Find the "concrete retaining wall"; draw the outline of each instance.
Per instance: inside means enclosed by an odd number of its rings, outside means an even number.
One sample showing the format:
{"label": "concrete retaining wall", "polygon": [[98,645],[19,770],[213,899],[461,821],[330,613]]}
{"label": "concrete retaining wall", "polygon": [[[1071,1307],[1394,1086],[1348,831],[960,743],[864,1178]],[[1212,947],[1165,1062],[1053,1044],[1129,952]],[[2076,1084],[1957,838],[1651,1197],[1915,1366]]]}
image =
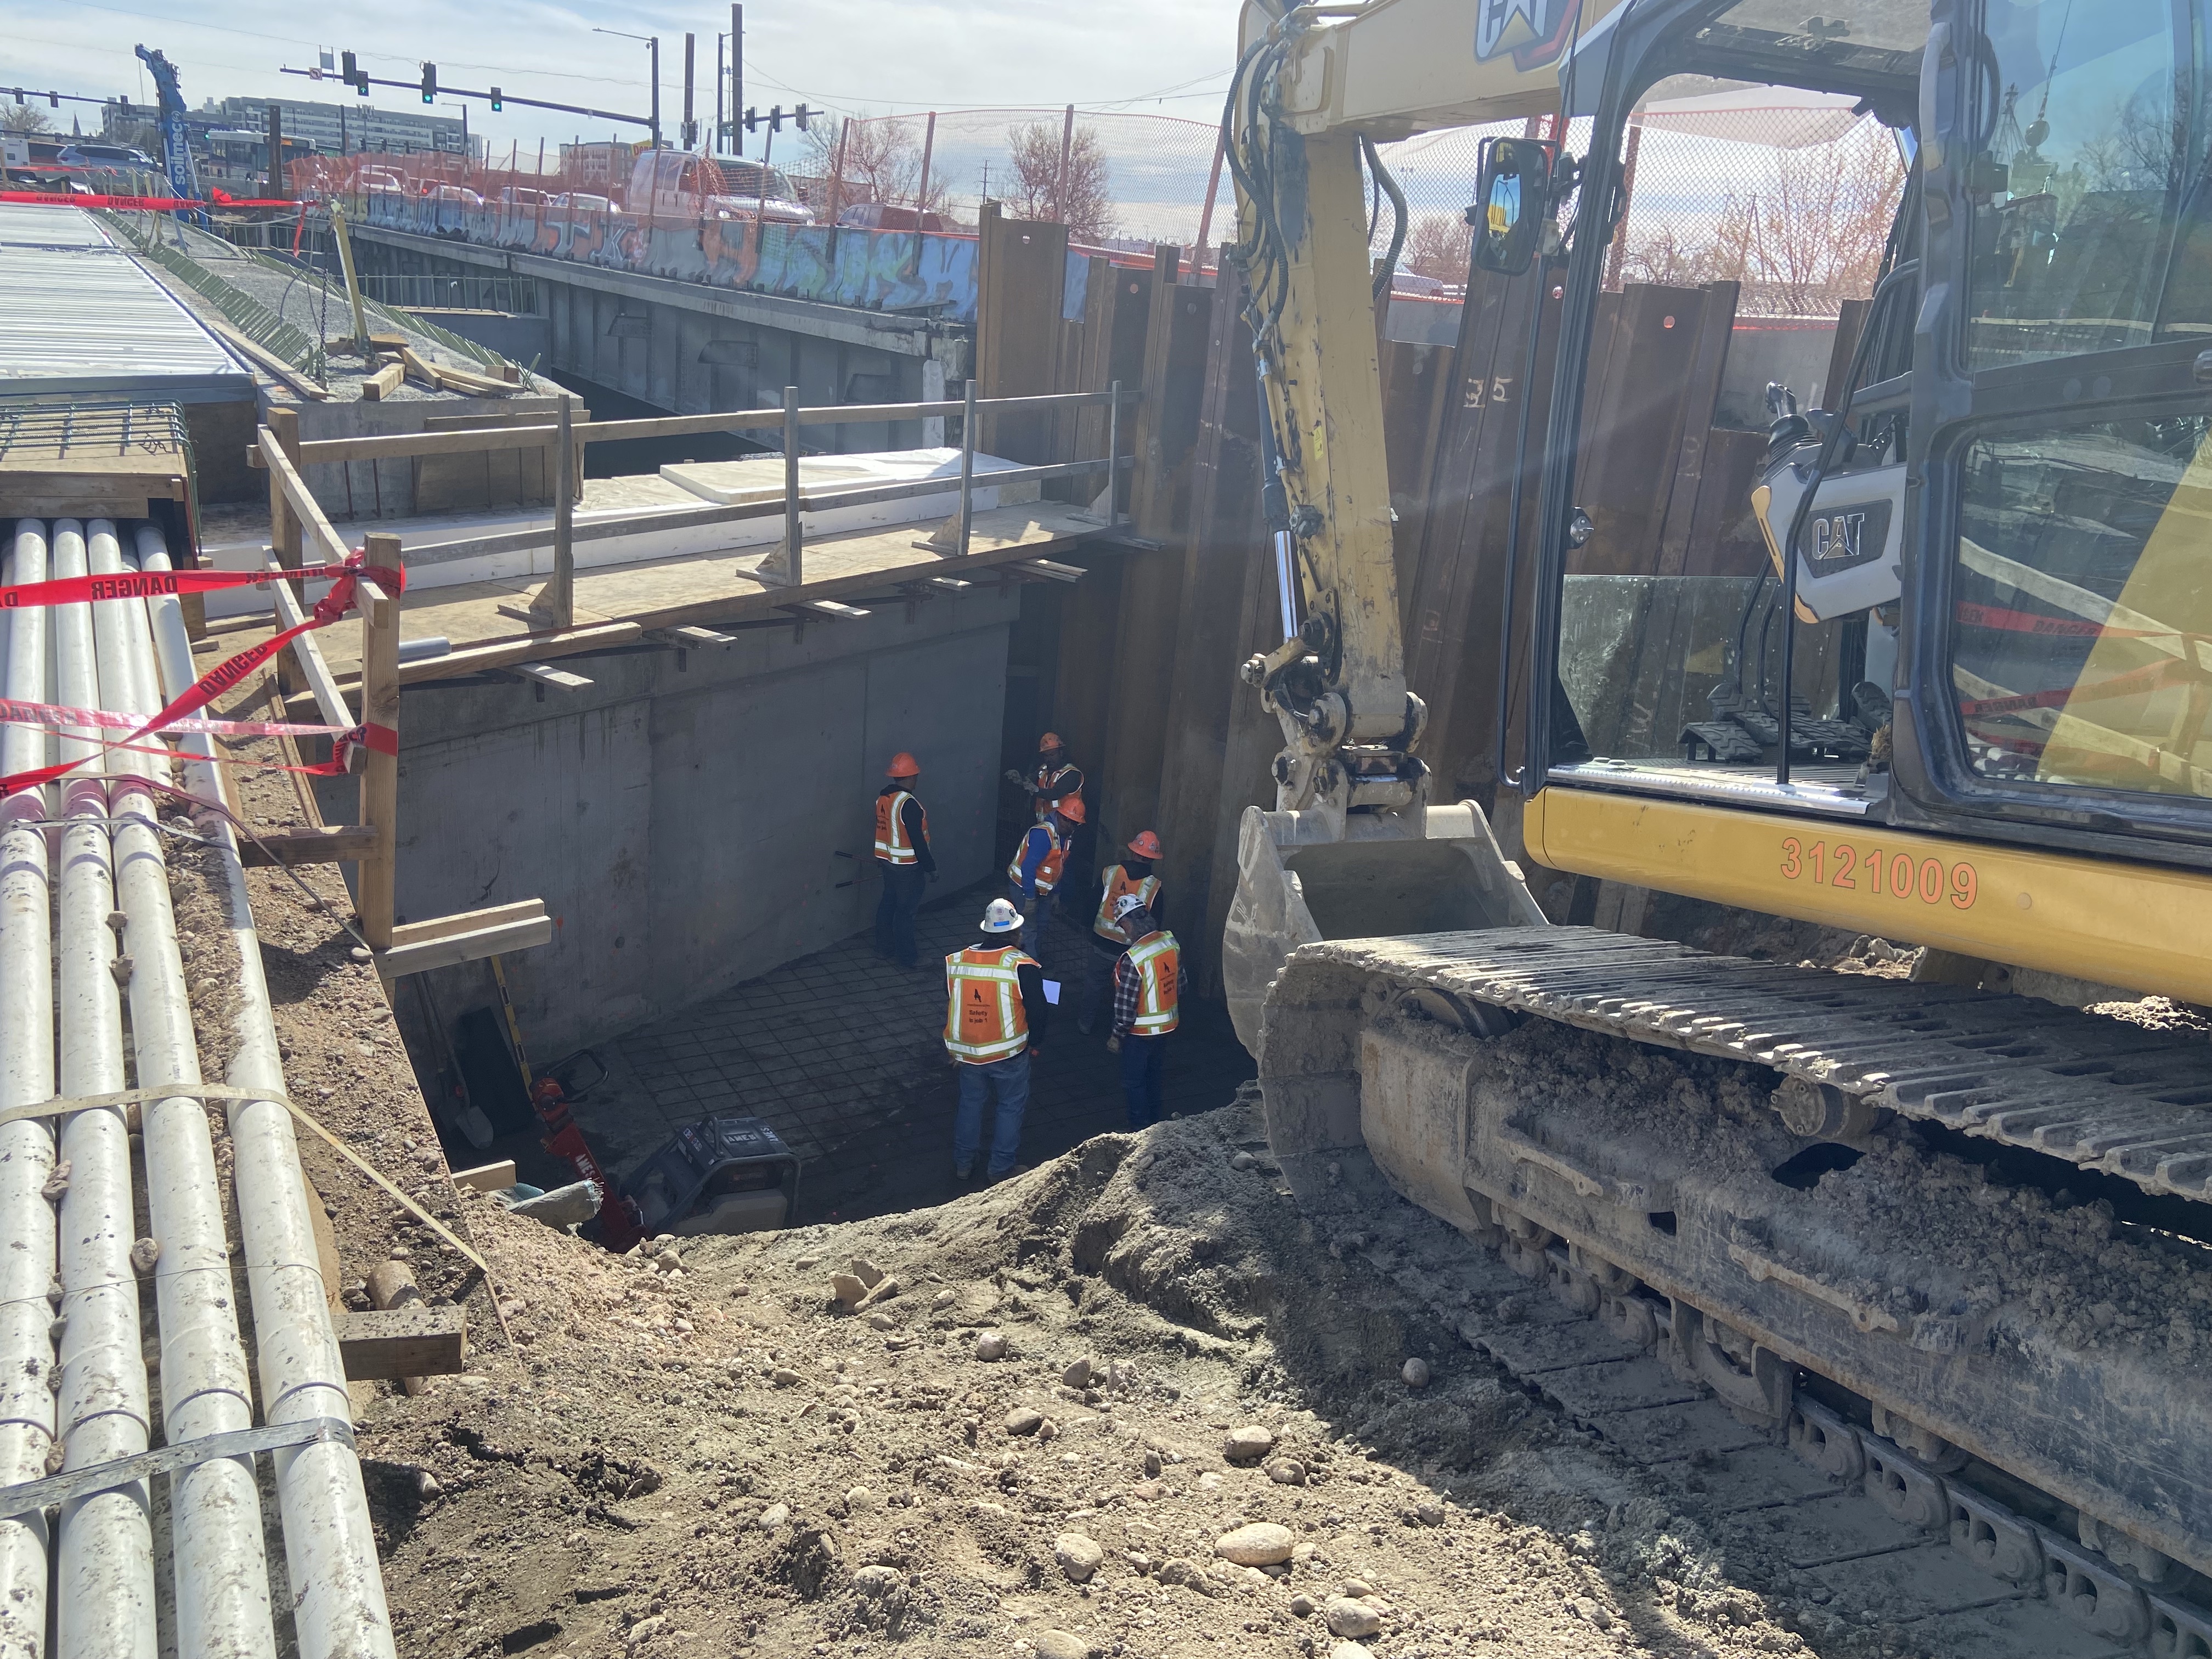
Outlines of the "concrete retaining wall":
{"label": "concrete retaining wall", "polygon": [[[562,660],[595,681],[590,689],[538,695],[531,685],[410,690],[404,696],[398,892],[400,918],[418,920],[538,896],[556,921],[553,944],[506,962],[526,1042],[539,1059],[554,1060],[823,946],[871,923],[878,893],[872,861],[872,802],[890,753],[909,749],[925,767],[921,787],[945,893],[978,878],[1006,856],[993,842],[1009,626],[1018,610],[1018,592],[980,585],[973,592],[921,604],[912,622],[896,603],[860,622],[752,630],[727,649],[690,653],[681,671],[672,651]],[[445,1021],[495,999],[488,966],[478,963],[426,976],[432,1003]],[[324,785],[326,818],[353,821],[353,785]],[[854,987],[855,1018],[866,1018],[866,987]]]}

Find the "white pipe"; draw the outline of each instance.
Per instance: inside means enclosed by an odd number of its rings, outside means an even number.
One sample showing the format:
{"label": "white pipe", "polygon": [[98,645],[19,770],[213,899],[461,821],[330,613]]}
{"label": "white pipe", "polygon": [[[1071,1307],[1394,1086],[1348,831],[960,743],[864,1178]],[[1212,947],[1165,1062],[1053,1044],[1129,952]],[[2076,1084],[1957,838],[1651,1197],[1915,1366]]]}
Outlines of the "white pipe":
{"label": "white pipe", "polygon": [[[0,1222],[10,1248],[0,1250],[0,1484],[44,1477],[55,1427],[49,1288],[56,1266],[55,1218],[41,1192],[54,1161],[52,1136],[45,1121],[25,1120],[0,1127]],[[29,1105],[54,1093],[48,851],[43,830],[14,826],[46,816],[45,791],[33,789],[0,803],[0,819],[11,826],[0,835],[0,1106]],[[48,1595],[47,1529],[42,1516],[0,1522],[0,1659],[35,1659],[45,1652]],[[43,701],[46,693],[46,637],[49,615],[43,610],[17,609],[9,613],[6,690],[10,698]],[[44,524],[21,519],[0,574],[9,584],[43,580],[47,574],[48,543]],[[0,726],[0,767],[11,774],[46,762],[46,734],[35,727]]]}
{"label": "white pipe", "polygon": [[[221,1191],[204,1105],[181,1095],[148,1103],[141,1113],[149,1222],[160,1250],[154,1274],[161,1346],[162,1404],[166,1438],[174,1443],[248,1428],[253,1424],[250,1371],[239,1330]],[[170,1489],[177,1639],[179,1652],[241,1659],[275,1655],[275,1643],[257,1481],[250,1457],[203,1462],[173,1475]],[[137,1085],[141,1088],[202,1082],[160,836],[149,823],[158,808],[133,765],[117,781],[113,834],[117,884],[132,969],[127,990]],[[158,708],[149,676],[134,661],[125,603],[96,606],[100,640],[116,663],[107,707],[142,716]]]}
{"label": "white pipe", "polygon": [[[351,1419],[343,1363],[332,1328],[290,1115],[271,1099],[234,1103],[228,1109],[242,1235],[246,1244],[265,1421],[275,1425],[325,1416]],[[326,1442],[274,1455],[299,1650],[303,1659],[392,1659],[394,1643],[358,1459],[349,1447]],[[285,1086],[270,999],[234,831],[225,821],[214,830],[240,970],[241,1004],[234,1028],[240,1045],[225,1076],[232,1085],[282,1093]],[[150,601],[149,610],[165,697],[179,696],[196,678],[179,602],[173,597]],[[204,799],[219,802],[210,742],[204,735],[185,738],[185,750],[204,758],[188,769],[191,788]],[[148,568],[168,568],[157,531],[140,530],[138,544]]]}
{"label": "white pipe", "polygon": [[[135,1233],[129,1130],[123,1111],[112,1108],[75,1113],[62,1126],[60,1152],[71,1174],[61,1208],[62,1382],[58,1402],[68,1470],[143,1453],[149,1445],[149,1412],[139,1321],[139,1292],[129,1256]],[[128,1087],[122,1044],[121,998],[112,969],[117,944],[106,920],[116,907],[106,805],[96,786],[72,787],[62,847],[58,976],[61,1094],[73,1096],[112,1092]],[[149,1492],[143,1482],[65,1505],[58,1520],[54,1650],[60,1659],[149,1659],[157,1652]],[[104,604],[94,619],[103,706],[118,708],[128,646],[106,614],[123,608]],[[113,574],[122,568],[112,523],[99,519],[88,525],[87,562],[93,574]],[[70,684],[82,686],[81,665],[70,664]]]}

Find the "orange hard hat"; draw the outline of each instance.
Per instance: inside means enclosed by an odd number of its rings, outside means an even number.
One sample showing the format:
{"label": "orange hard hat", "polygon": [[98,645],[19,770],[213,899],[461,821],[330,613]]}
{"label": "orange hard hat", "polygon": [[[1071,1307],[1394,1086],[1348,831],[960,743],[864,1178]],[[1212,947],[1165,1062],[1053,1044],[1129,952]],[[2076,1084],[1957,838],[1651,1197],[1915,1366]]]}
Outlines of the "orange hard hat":
{"label": "orange hard hat", "polygon": [[1043,753],[1056,749],[1065,749],[1066,745],[1063,739],[1056,733],[1048,731],[1042,735],[1039,744],[1039,752]]}
{"label": "orange hard hat", "polygon": [[1081,796],[1071,795],[1060,799],[1054,809],[1059,815],[1075,823],[1083,823],[1086,818],[1086,813]]}
{"label": "orange hard hat", "polygon": [[887,769],[886,775],[894,778],[908,778],[917,776],[921,769],[917,761],[910,753],[901,751],[894,755]]}
{"label": "orange hard hat", "polygon": [[1127,846],[1129,851],[1148,860],[1158,860],[1163,856],[1162,844],[1155,833],[1150,830],[1140,832]]}

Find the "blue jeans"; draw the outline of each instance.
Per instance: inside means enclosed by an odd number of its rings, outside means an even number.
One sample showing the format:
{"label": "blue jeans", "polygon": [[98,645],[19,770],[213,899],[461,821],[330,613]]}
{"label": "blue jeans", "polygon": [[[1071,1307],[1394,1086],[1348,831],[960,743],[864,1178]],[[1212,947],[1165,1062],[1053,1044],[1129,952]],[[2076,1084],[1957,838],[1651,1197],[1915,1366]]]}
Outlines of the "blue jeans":
{"label": "blue jeans", "polygon": [[924,893],[926,877],[918,864],[899,865],[879,862],[883,889],[875,919],[875,945],[878,951],[893,958],[903,968],[917,966],[915,919]]}
{"label": "blue jeans", "polygon": [[1025,900],[1019,884],[1010,881],[1007,897],[1015,909],[1024,915],[1024,922],[1018,941],[1024,951],[1036,960],[1049,977],[1045,936],[1052,908],[1051,895],[1039,895]]}
{"label": "blue jeans", "polygon": [[1164,1064],[1166,1036],[1146,1037],[1132,1034],[1124,1037],[1120,1058],[1121,1079],[1129,1129],[1137,1130],[1159,1121],[1164,1113]]}
{"label": "blue jeans", "polygon": [[1030,1057],[1025,1050],[1005,1059],[984,1063],[957,1063],[959,1095],[953,1133],[953,1158],[957,1167],[971,1167],[978,1152],[986,1096],[995,1091],[997,1100],[995,1127],[988,1171],[994,1179],[1004,1176],[1016,1163],[1030,1090]]}

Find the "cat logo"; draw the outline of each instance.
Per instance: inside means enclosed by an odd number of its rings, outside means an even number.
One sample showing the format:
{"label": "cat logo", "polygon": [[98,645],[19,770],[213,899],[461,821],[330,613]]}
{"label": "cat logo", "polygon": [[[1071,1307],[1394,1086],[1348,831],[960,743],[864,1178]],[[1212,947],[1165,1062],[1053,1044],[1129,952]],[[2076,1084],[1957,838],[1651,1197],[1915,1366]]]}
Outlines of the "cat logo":
{"label": "cat logo", "polygon": [[1524,72],[1556,62],[1565,46],[1570,21],[1578,9],[1578,0],[1478,0],[1474,54],[1478,61],[1486,62],[1510,51],[1516,68]]}
{"label": "cat logo", "polygon": [[1856,561],[1861,556],[1867,514],[1863,511],[1848,511],[1816,518],[1808,527],[1811,532],[1811,560],[1816,564],[1836,560]]}

